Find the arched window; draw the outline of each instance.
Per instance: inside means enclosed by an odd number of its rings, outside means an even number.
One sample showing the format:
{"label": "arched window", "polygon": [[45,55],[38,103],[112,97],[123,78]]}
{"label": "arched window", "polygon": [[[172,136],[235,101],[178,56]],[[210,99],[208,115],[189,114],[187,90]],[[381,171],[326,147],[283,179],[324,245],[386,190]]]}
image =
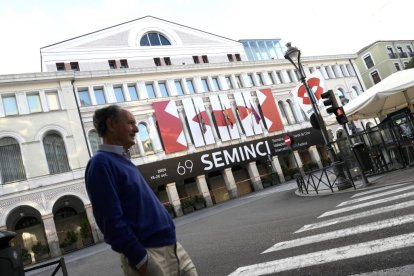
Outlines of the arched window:
{"label": "arched window", "polygon": [[93,130],[89,132],[88,137],[91,148],[93,154],[99,149],[99,145],[102,145],[101,140],[98,134],[95,130]]}
{"label": "arched window", "polygon": [[160,46],[171,45],[170,41],[162,34],[157,32],[148,32],[141,37],[140,42],[140,46]]}
{"label": "arched window", "polygon": [[288,106],[286,110],[287,111],[288,119],[292,124],[296,124],[298,121],[297,117],[295,113],[295,108],[294,110],[293,104],[291,100],[287,100]]}
{"label": "arched window", "polygon": [[65,147],[64,142],[61,136],[56,133],[48,133],[43,139],[43,143],[50,174],[54,174],[66,172],[70,170],[69,164]]}
{"label": "arched window", "polygon": [[281,117],[283,125],[288,125],[289,123],[287,117],[285,106],[283,102],[281,101],[279,101],[278,104],[281,115]]}
{"label": "arched window", "polygon": [[9,137],[5,137],[0,139],[0,183],[5,183],[13,181],[26,179],[26,177],[21,154],[20,147],[18,143],[14,138]]}
{"label": "arched window", "polygon": [[352,86],[351,89],[351,91],[353,98],[358,96],[359,95],[358,90],[358,88],[354,86]]}
{"label": "arched window", "polygon": [[139,123],[138,126],[139,132],[139,136],[143,146],[145,154],[146,153],[154,153],[153,146],[149,136],[149,133],[146,124],[142,123]]}

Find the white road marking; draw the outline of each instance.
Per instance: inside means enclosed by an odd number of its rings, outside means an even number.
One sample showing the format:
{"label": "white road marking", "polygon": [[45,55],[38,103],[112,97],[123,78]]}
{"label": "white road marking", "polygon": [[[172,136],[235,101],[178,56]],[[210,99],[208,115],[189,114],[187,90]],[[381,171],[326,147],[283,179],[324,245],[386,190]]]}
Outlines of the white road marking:
{"label": "white road marking", "polygon": [[312,224],[306,225],[294,233],[298,233],[310,230],[321,228],[340,223],[353,220],[375,215],[383,213],[390,212],[414,206],[414,201],[408,201],[388,206],[382,207],[375,209],[362,212],[346,216],[339,217],[332,219],[327,220]]}
{"label": "white road marking", "polygon": [[358,209],[359,208],[369,207],[375,205],[388,202],[391,201],[409,197],[414,196],[414,192],[409,192],[411,193],[406,193],[404,194],[391,197],[382,199],[380,199],[364,203],[352,206],[334,210],[326,212],[317,218],[319,218],[350,211]]}
{"label": "white road marking", "polygon": [[390,195],[406,191],[407,190],[414,189],[414,186],[409,186],[401,188],[392,190],[393,191],[388,191],[372,195],[366,196],[364,197],[351,200],[340,203],[337,207],[342,206],[344,206],[368,200],[372,200],[372,199]]}
{"label": "white road marking", "polygon": [[[368,194],[376,193],[376,192],[385,190],[394,189],[396,187],[403,186],[401,185],[406,185],[409,183],[403,183],[401,184],[393,185],[381,187],[380,188],[370,189],[370,190],[358,193],[350,197],[352,198],[357,197],[364,196]],[[410,184],[412,184],[411,182]]]}
{"label": "white road marking", "polygon": [[407,215],[384,220],[356,226],[339,230],[296,239],[287,241],[279,242],[263,252],[262,254],[276,251],[310,244],[344,237],[368,232],[383,229],[392,227],[408,223],[414,222],[414,214],[409,214],[411,215]]}
{"label": "white road marking", "polygon": [[412,246],[414,245],[414,233],[403,234],[403,235],[396,236],[346,246],[300,255],[283,259],[266,262],[242,267],[240,267],[228,276],[244,276],[265,275],[278,272],[301,268],[341,260],[362,256],[379,253],[391,250]]}

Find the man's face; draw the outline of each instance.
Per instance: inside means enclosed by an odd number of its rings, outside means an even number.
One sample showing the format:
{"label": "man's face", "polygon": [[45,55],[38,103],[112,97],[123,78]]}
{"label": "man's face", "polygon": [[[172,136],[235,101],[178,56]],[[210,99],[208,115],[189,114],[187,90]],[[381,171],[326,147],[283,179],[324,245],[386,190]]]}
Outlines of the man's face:
{"label": "man's face", "polygon": [[107,136],[109,144],[119,145],[123,146],[127,151],[131,146],[135,144],[135,136],[138,131],[135,118],[134,118],[133,114],[126,110],[122,110],[117,120],[112,120],[108,119],[107,123],[108,127],[108,136]]}

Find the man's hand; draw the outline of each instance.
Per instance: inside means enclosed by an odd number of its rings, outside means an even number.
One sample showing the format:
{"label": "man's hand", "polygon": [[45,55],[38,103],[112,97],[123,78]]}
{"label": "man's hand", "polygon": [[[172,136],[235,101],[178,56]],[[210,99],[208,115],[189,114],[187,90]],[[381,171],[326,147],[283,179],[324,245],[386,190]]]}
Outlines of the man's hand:
{"label": "man's hand", "polygon": [[137,268],[140,275],[143,276],[146,274],[148,261],[146,261],[141,267]]}

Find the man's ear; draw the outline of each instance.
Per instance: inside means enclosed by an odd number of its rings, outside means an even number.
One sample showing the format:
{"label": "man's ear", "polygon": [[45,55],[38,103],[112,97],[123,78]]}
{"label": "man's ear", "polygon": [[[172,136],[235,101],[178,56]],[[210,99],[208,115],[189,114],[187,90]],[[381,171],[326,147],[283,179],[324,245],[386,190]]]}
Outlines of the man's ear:
{"label": "man's ear", "polygon": [[107,130],[110,132],[112,132],[113,131],[115,126],[114,125],[115,121],[113,119],[109,118],[107,118],[106,121]]}

